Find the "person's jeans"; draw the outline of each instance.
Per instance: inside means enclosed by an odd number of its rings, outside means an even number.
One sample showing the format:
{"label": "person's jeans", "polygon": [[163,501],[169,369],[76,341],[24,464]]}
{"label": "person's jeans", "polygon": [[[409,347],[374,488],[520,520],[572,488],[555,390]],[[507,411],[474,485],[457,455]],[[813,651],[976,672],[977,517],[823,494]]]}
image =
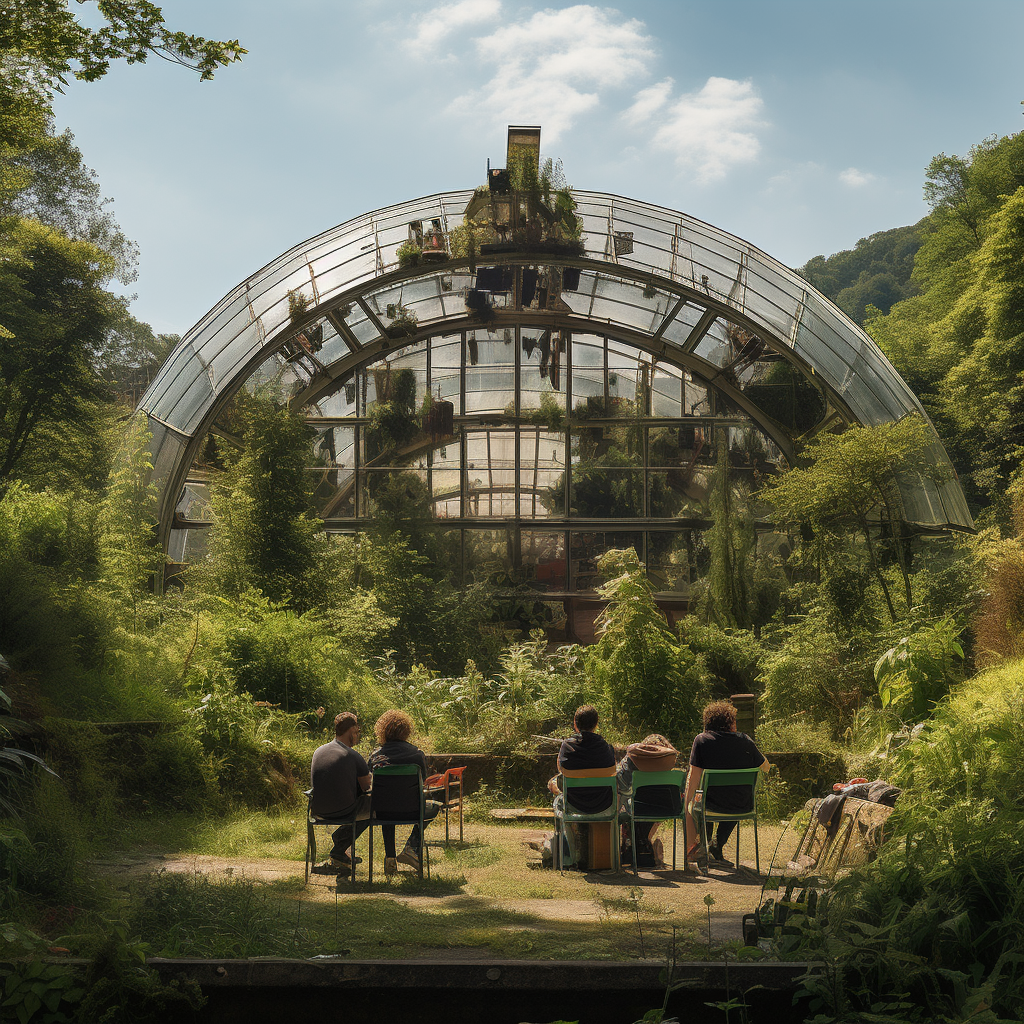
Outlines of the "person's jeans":
{"label": "person's jeans", "polygon": [[[386,857],[396,857],[395,825],[382,825],[381,829]],[[418,856],[420,852],[421,840],[420,828],[418,822],[413,827],[405,848],[412,851]],[[424,818],[424,826],[430,823],[437,815],[442,808],[442,804],[428,799],[425,803]]]}
{"label": "person's jeans", "polygon": [[355,841],[369,825],[370,809],[370,793],[361,793],[357,800],[355,813],[356,819],[355,827],[348,825],[343,825],[332,833],[333,845],[330,855],[333,860],[340,860],[347,856],[347,850],[354,845]]}

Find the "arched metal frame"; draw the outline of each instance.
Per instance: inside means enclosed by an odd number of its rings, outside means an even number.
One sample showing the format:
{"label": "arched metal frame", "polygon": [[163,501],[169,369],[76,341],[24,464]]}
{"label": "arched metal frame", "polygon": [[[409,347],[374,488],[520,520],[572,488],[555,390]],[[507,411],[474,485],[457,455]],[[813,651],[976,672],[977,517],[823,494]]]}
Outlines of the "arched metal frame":
{"label": "arched metal frame", "polygon": [[[798,276],[750,244],[684,214],[626,198],[576,190],[586,252],[578,258],[544,252],[500,251],[476,257],[481,266],[508,267],[519,282],[524,269],[545,266],[580,271],[578,287],[563,291],[559,309],[517,308],[518,284],[507,304],[496,301],[491,330],[544,330],[614,337],[661,362],[683,368],[744,414],[790,459],[797,439],[747,397],[741,381],[715,360],[711,337],[724,328],[743,330],[769,352],[798,368],[823,395],[827,411],[815,430],[857,423],[871,425],[915,415],[928,420],[919,402],[868,336]],[[187,474],[208,432],[221,432],[216,419],[232,398],[270,359],[293,367],[291,403],[300,409],[316,405],[361,369],[397,349],[440,334],[483,329],[466,310],[465,295],[477,282],[467,259],[449,259],[401,268],[395,254],[413,222],[436,222],[445,236],[460,223],[474,193],[462,191],[426,197],[364,215],[302,243],[236,287],[181,340],[142,399],[153,436],[153,478],[160,490],[160,539],[173,556]],[[972,529],[974,524],[938,436],[928,452],[931,463],[950,469],[950,480],[938,484],[922,477],[900,480],[904,519],[926,530]],[[302,293],[308,305],[299,318],[289,308],[289,296]],[[409,311],[416,321],[396,340],[395,321]],[[307,341],[317,331],[316,347]]]}

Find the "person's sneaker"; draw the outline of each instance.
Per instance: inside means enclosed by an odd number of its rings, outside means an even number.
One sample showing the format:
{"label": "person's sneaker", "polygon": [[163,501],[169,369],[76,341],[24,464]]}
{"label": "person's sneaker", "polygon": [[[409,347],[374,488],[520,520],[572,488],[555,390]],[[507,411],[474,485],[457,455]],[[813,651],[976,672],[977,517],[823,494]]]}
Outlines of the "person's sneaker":
{"label": "person's sneaker", "polygon": [[420,856],[416,851],[406,848],[397,857],[397,862],[408,865],[419,871],[421,865]]}
{"label": "person's sneaker", "polygon": [[[346,855],[344,855],[340,858],[330,857],[330,863],[333,867],[338,868],[350,869],[352,866],[352,860]],[[355,863],[358,864],[362,862],[362,858],[357,856],[355,858]]]}
{"label": "person's sneaker", "polygon": [[723,855],[720,847],[713,844],[710,844],[708,848],[708,855],[711,861],[724,864],[732,864]]}
{"label": "person's sneaker", "polygon": [[384,874],[387,876],[393,876],[397,874],[398,870],[397,865],[397,861],[395,857],[385,857],[384,862]]}

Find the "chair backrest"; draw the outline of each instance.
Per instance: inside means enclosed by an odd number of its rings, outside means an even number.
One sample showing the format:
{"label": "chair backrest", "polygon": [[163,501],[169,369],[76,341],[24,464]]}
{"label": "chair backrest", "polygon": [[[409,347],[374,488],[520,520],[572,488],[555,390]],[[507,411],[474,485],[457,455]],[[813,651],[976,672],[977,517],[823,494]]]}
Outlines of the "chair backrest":
{"label": "chair backrest", "polygon": [[749,768],[745,769],[703,769],[698,791],[703,792],[718,786],[748,786],[756,792],[762,772],[760,768]]}
{"label": "chair backrest", "polygon": [[[607,769],[611,774],[606,777],[591,776],[587,777],[576,777],[561,775],[561,787],[564,795],[567,810],[582,813],[600,813],[613,805],[617,798],[617,780],[614,775],[614,767]],[[571,791],[575,791],[575,798],[571,795]]]}
{"label": "chair backrest", "polygon": [[[634,806],[638,804],[649,804],[655,806],[666,805],[666,813],[677,815],[682,811],[682,800],[686,779],[686,772],[680,768],[667,771],[655,772],[644,772],[636,770],[632,773],[632,785]],[[644,789],[650,790],[644,795]]]}
{"label": "chair backrest", "polygon": [[419,818],[424,798],[421,773],[418,765],[412,764],[380,766],[373,771],[373,782],[371,791],[373,813],[377,817]]}

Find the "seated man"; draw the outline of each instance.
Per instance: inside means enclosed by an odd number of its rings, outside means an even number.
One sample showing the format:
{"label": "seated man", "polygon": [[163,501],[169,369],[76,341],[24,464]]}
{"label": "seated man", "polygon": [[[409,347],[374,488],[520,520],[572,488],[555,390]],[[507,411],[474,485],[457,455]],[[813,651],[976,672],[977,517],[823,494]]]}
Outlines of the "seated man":
{"label": "seated man", "polygon": [[[693,803],[704,769],[734,769],[759,768],[766,773],[772,766],[747,735],[736,731],[737,708],[729,702],[723,700],[710,703],[703,710],[704,731],[696,736],[691,749],[685,799],[687,836],[696,837],[687,851],[687,857],[692,858],[704,852],[713,860],[723,862],[722,849],[738,822],[719,821],[716,837],[709,834],[707,851],[702,851],[701,835],[698,831],[692,813]],[[746,813],[753,810],[753,794],[748,786],[724,786],[713,788],[707,809],[719,813]]]}
{"label": "seated man", "polygon": [[329,865],[340,868],[351,868],[350,849],[369,822],[371,773],[366,761],[353,747],[360,741],[361,730],[357,717],[353,712],[342,712],[335,717],[335,740],[315,749],[311,763],[311,810],[315,817],[329,819],[356,816],[356,826],[343,825],[333,833],[333,847],[331,851]]}
{"label": "seated man", "polygon": [[[563,741],[559,751],[557,763],[560,774],[570,777],[605,777],[613,775],[616,761],[614,750],[596,731],[599,719],[597,710],[589,705],[582,705],[575,711],[574,722],[576,733]],[[572,808],[581,813],[599,813],[612,805],[612,795],[608,789],[585,788],[572,790]],[[554,803],[556,815],[561,811],[563,798],[559,785],[559,776],[555,775],[548,783],[548,788],[555,797]],[[575,859],[572,840],[567,832],[566,841],[569,845],[570,858]]]}

